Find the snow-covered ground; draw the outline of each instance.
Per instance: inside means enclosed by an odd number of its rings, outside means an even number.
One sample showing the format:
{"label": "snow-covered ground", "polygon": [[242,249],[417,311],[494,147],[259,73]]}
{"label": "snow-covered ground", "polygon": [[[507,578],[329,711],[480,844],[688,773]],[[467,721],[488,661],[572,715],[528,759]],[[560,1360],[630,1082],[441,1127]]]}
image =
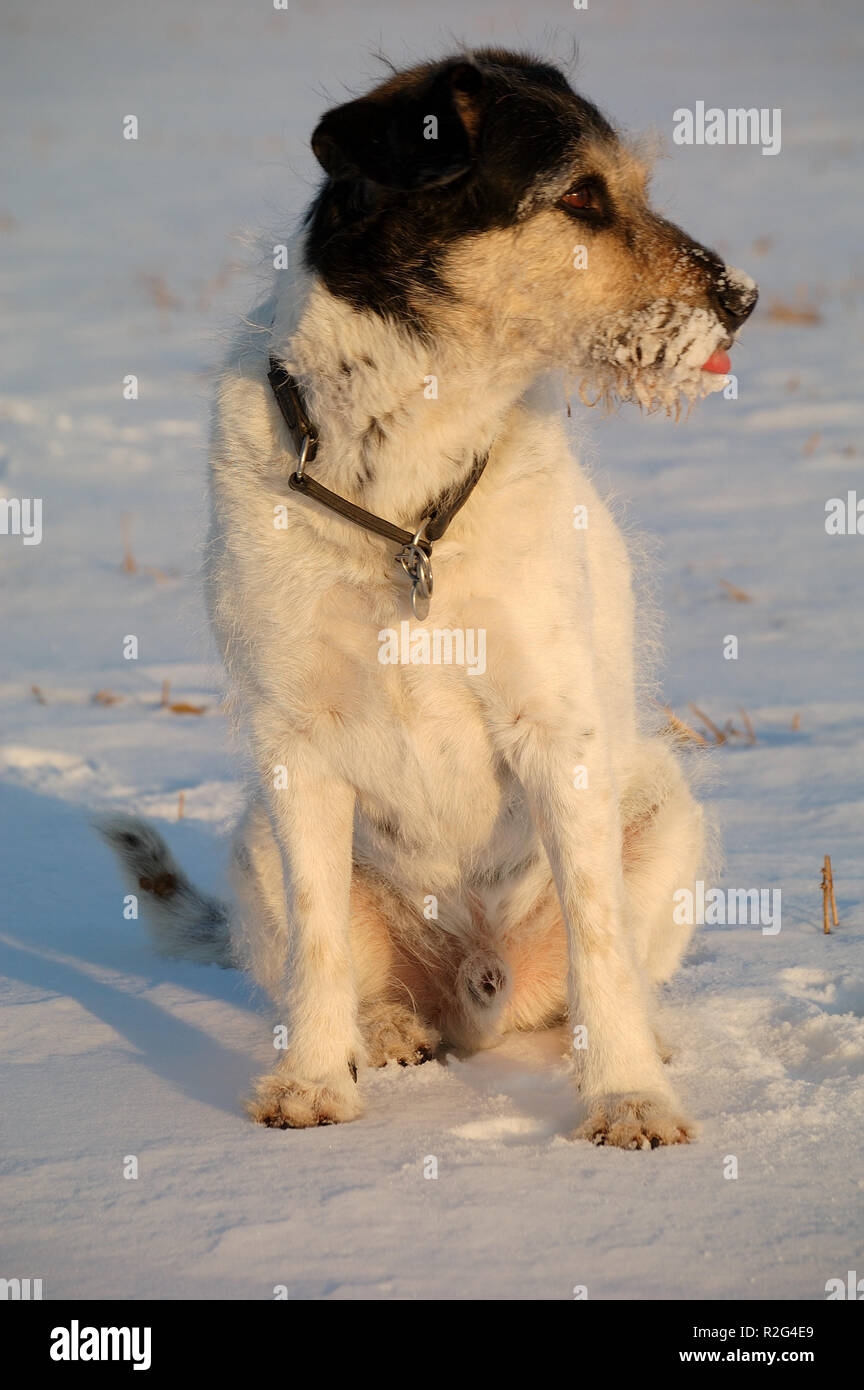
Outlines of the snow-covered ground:
{"label": "snow-covered ground", "polygon": [[[864,1065],[862,619],[863,536],[827,536],[825,501],[863,487],[861,421],[863,256],[860,239],[860,74],[864,29],[858,0],[599,3],[383,0],[293,0],[285,12],[265,0],[4,5],[0,185],[3,320],[0,481],[6,496],[44,498],[42,544],[0,535],[3,600],[0,774],[3,858],[2,1276],[43,1278],[45,1297],[271,1298],[278,1284],[296,1298],[571,1298],[578,1284],[595,1298],[824,1298],[825,1280],[864,1268],[861,1238]],[[376,46],[398,63],[453,47],[453,39],[539,48],[562,58],[580,40],[579,86],[633,131],[653,126],[667,138],[656,197],[674,219],[760,279],[763,304],[735,354],[739,399],[709,398],[685,425],[628,413],[590,421],[592,465],[621,498],[630,527],[658,536],[667,642],[662,698],[696,726],[691,700],[720,725],[746,708],[758,741],[735,738],[714,752],[712,801],[725,825],[725,887],[782,889],[782,931],[706,926],[663,1005],[677,1083],[704,1126],[695,1146],[636,1155],[566,1141],[572,1113],[556,1035],[518,1039],[472,1060],[369,1075],[367,1116],[355,1125],[296,1133],[258,1130],[240,1116],[239,1095],[273,1056],[267,1024],[235,974],[154,960],[138,925],[125,921],[115,867],[87,824],[92,810],[117,805],[154,816],[199,881],[219,887],[224,833],[239,805],[234,765],[195,577],[204,495],[207,377],[227,330],[267,276],[258,248],[283,239],[316,181],[307,135],[322,108],[377,76]],[[697,103],[782,109],[782,149],[672,146],[672,111]],[[824,853],[832,854],[841,927],[823,937],[818,881]],[[164,680],[173,700],[206,707],[199,716],[159,707]],[[122,571],[122,518],[127,515],[136,572]],[[123,400],[123,377],[139,376],[139,400]],[[140,119],[138,142],[121,138],[127,114]],[[123,660],[123,637],[136,635],[139,660]],[[738,660],[723,659],[726,636],[739,637]],[[123,1178],[126,1156],[138,1157],[138,1179]]]}

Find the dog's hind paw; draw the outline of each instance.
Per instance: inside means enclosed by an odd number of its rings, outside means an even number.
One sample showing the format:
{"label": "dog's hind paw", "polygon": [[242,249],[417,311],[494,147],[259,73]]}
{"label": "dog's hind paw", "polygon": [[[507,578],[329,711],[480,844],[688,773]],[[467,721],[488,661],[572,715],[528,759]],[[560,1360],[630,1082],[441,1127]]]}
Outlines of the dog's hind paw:
{"label": "dog's hind paw", "polygon": [[271,1128],[301,1128],[352,1121],[362,1113],[362,1106],[355,1083],[349,1073],[346,1083],[321,1084],[305,1082],[275,1072],[266,1074],[257,1081],[254,1093],[246,1102],[246,1111],[255,1122]]}
{"label": "dog's hind paw", "polygon": [[383,1067],[390,1061],[395,1061],[404,1066],[419,1065],[434,1056],[441,1042],[439,1033],[418,1015],[404,1006],[383,1001],[361,1008],[360,1025],[365,1047],[367,1064],[371,1067]]}
{"label": "dog's hind paw", "polygon": [[577,1128],[572,1137],[587,1140],[597,1145],[608,1145],[629,1149],[651,1149],[659,1146],[688,1143],[696,1136],[695,1124],[680,1115],[673,1104],[665,1098],[633,1093],[607,1096],[592,1102],[588,1119]]}

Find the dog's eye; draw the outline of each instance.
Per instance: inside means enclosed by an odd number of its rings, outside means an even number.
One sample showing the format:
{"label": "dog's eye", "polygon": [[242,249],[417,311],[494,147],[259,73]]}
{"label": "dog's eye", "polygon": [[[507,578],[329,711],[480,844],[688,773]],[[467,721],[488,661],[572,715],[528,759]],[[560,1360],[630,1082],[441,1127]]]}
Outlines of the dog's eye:
{"label": "dog's eye", "polygon": [[576,186],[563,195],[561,202],[569,208],[581,211],[602,211],[602,207],[597,190],[590,184],[582,184]]}

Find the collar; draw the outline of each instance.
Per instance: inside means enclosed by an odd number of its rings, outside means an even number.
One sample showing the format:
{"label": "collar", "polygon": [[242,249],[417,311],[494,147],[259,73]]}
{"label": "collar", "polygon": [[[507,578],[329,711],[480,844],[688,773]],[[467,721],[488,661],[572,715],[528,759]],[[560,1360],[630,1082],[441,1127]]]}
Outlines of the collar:
{"label": "collar", "polygon": [[401,548],[395,558],[402,566],[411,581],[411,606],[415,616],[422,622],[428,614],[433,585],[431,558],[433,544],[443,536],[453,518],[466,502],[481,476],[488,460],[488,452],[475,456],[467,477],[458,489],[447,491],[428,509],[413,533],[369,512],[326,488],[306,472],[306,468],[316,457],[320,437],[307,412],[299,384],[272,355],[269,360],[268,378],[298,454],[298,465],[287,481],[292,489],[310,497],[358,526],[400,544]]}

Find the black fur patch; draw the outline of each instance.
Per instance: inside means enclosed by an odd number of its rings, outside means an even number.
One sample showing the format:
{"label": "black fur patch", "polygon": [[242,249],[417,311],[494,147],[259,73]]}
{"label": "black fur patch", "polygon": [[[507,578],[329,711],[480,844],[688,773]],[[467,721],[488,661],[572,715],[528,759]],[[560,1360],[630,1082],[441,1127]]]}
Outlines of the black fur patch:
{"label": "black fur patch", "polygon": [[[423,335],[426,330],[417,290],[442,296],[450,293],[441,273],[442,254],[451,243],[470,234],[513,224],[526,193],[587,136],[613,140],[615,132],[596,107],[576,95],[558,69],[528,56],[488,49],[465,58],[422,66],[395,76],[369,95],[326,113],[313,136],[313,149],[329,176],[307,215],[306,264],[321,275],[328,289],[357,308],[371,310]],[[437,119],[437,139],[426,139],[431,115]]]}

